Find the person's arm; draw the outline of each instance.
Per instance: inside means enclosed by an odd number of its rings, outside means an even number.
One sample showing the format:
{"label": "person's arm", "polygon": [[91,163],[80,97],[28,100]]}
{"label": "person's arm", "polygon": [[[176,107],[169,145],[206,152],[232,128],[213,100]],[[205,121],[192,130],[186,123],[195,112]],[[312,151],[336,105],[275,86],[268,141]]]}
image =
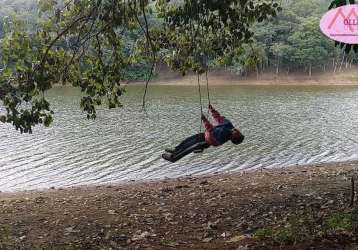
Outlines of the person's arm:
{"label": "person's arm", "polygon": [[225,119],[218,111],[214,109],[212,105],[209,105],[209,109],[211,112],[213,119],[219,124],[220,124],[224,123]]}
{"label": "person's arm", "polygon": [[203,114],[202,114],[201,118],[204,124],[206,132],[207,131],[211,131],[213,129],[213,125],[208,121],[207,117]]}

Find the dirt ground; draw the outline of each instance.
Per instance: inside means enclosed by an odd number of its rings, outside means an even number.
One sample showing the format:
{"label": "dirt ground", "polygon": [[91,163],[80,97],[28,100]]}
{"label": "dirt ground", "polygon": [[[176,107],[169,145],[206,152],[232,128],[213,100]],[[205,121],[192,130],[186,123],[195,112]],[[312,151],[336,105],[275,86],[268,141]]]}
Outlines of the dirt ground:
{"label": "dirt ground", "polygon": [[356,249],[356,235],[319,239],[283,246],[258,243],[253,236],[259,228],[284,226],[291,216],[308,213],[317,215],[339,211],[347,211],[351,195],[351,187],[350,176],[357,175],[358,164],[353,162],[269,170],[263,169],[255,172],[237,173],[175,179],[138,183],[126,183],[113,186],[79,187],[67,189],[17,193],[0,193],[0,249],[217,249]]}

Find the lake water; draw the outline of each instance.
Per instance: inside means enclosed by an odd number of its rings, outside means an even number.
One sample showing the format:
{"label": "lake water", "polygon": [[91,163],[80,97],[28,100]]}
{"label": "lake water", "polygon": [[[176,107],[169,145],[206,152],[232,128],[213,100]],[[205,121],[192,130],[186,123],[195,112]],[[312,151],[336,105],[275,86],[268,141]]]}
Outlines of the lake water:
{"label": "lake water", "polygon": [[228,144],[216,149],[209,149],[205,154],[191,155],[173,165],[161,159],[161,154],[166,147],[171,147],[187,136],[199,132],[200,124],[199,114],[200,110],[198,94],[196,87],[180,87],[154,86],[149,89],[147,114],[141,112],[141,97],[144,89],[138,85],[127,89],[126,95],[123,99],[124,108],[115,110],[99,109],[97,121],[87,120],[79,108],[80,93],[76,89],[59,87],[48,94],[56,114],[54,124],[49,128],[37,127],[32,135],[22,135],[10,126],[0,124],[0,191],[13,191],[55,187],[65,187],[77,185],[110,183],[125,180],[138,180],[168,177],[177,177],[192,174],[206,174],[216,172],[236,171],[266,167],[276,167],[324,162],[353,160],[358,158],[358,87],[215,87],[211,89],[212,101],[215,106],[238,126],[246,137],[245,143],[238,146]]}

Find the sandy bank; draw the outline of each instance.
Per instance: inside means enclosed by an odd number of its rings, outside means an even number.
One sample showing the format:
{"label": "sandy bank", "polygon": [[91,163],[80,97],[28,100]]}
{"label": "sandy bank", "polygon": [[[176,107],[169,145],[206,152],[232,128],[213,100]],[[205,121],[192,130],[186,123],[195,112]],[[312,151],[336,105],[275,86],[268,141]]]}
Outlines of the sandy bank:
{"label": "sandy bank", "polygon": [[[215,71],[208,73],[210,86],[251,85],[311,85],[317,85],[321,86],[330,85],[358,85],[358,66],[352,69],[337,73],[318,73],[310,77],[306,74],[302,73],[292,73],[288,74],[284,73],[277,75],[273,73],[266,73],[262,74],[258,77],[254,75],[247,77],[241,77],[235,74],[220,70]],[[158,77],[150,83],[154,85],[185,86],[197,86],[197,75],[192,75],[182,76],[167,70],[162,70],[158,73]],[[205,86],[206,80],[204,75],[201,79],[201,84]],[[130,84],[136,84],[135,82]]]}
{"label": "sandy bank", "polygon": [[[85,187],[41,192],[29,192],[12,194],[4,193],[0,194],[0,243],[10,249],[224,249],[275,249],[274,245],[259,243],[253,235],[259,230],[266,227],[278,227],[288,224],[292,216],[305,214],[325,216],[336,211],[346,211],[350,198],[350,176],[357,175],[358,163],[342,163],[284,169],[266,170],[248,173],[228,174],[198,177],[191,177],[153,182],[124,184],[113,186]],[[313,238],[284,249],[308,249],[314,245],[318,249],[336,249],[353,244],[356,238],[338,234],[333,238]]]}

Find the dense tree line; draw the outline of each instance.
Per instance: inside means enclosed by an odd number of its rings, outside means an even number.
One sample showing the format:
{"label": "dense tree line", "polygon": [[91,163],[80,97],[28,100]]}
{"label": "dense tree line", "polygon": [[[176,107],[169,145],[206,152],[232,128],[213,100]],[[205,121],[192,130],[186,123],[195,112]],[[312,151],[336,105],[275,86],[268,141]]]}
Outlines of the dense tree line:
{"label": "dense tree line", "polygon": [[38,21],[38,8],[36,0],[0,0],[0,37],[3,37],[4,33],[4,23],[9,19],[18,18],[23,20],[28,25],[29,29],[34,29],[35,25]]}
{"label": "dense tree line", "polygon": [[268,70],[278,73],[289,73],[294,71],[305,72],[310,75],[313,71],[320,72],[330,71],[334,72],[341,71],[345,68],[350,68],[355,61],[353,53],[345,54],[338,48],[336,48],[334,42],[325,37],[320,31],[319,24],[321,16],[326,12],[331,2],[330,0],[286,0],[282,2],[282,10],[277,17],[262,24],[255,25],[255,43],[252,52],[257,59],[258,64],[250,65],[247,67],[240,62],[233,65],[233,68],[244,74],[251,71],[264,72]]}
{"label": "dense tree line", "polygon": [[[216,67],[224,66],[230,70],[243,75],[255,72],[257,74],[268,71],[273,71],[277,74],[282,73],[289,73],[297,71],[301,72],[303,71],[310,75],[314,72],[321,72],[330,71],[334,72],[341,71],[346,68],[351,68],[355,60],[353,54],[346,55],[340,50],[334,47],[334,43],[325,37],[319,30],[319,21],[321,16],[327,9],[331,1],[329,0],[318,0],[314,1],[308,0],[281,0],[282,10],[277,17],[263,23],[258,24],[253,28],[255,32],[255,43],[252,44],[245,50],[240,51],[228,61],[220,62],[212,62],[212,65]],[[34,0],[0,0],[0,37],[2,37],[4,30],[4,23],[7,19],[15,17],[24,20],[29,29],[36,29],[36,25],[40,20],[38,8],[38,1]],[[144,62],[126,69],[128,80],[144,79],[147,77],[149,65]],[[129,49],[135,40],[133,33],[123,34]],[[151,16],[150,21],[151,25],[160,25],[154,16]]]}
{"label": "dense tree line", "polygon": [[[10,9],[0,17],[3,22],[0,46],[1,50],[0,99],[4,107],[5,114],[0,116],[0,122],[13,124],[19,131],[31,133],[33,126],[38,124],[51,125],[53,112],[44,94],[56,84],[69,84],[80,89],[83,93],[80,104],[89,119],[96,117],[96,107],[103,105],[113,108],[121,106],[120,98],[123,93],[122,83],[133,75],[137,77],[142,71],[147,84],[153,75],[156,63],[164,63],[177,72],[203,74],[213,67],[223,66],[233,68],[241,74],[260,73],[274,68],[277,74],[281,72],[304,71],[311,75],[314,70],[331,70],[336,71],[354,64],[354,56],[349,53],[353,46],[341,44],[346,54],[335,48],[333,42],[323,36],[319,30],[319,20],[329,4],[328,0],[273,1],[269,0],[227,0],[223,1],[211,0],[159,0],[155,1],[143,0],[93,0],[39,0],[35,2],[7,1],[0,2]],[[331,6],[339,6],[349,3],[344,0],[334,0]],[[146,90],[143,96],[143,108],[145,108]]]}

